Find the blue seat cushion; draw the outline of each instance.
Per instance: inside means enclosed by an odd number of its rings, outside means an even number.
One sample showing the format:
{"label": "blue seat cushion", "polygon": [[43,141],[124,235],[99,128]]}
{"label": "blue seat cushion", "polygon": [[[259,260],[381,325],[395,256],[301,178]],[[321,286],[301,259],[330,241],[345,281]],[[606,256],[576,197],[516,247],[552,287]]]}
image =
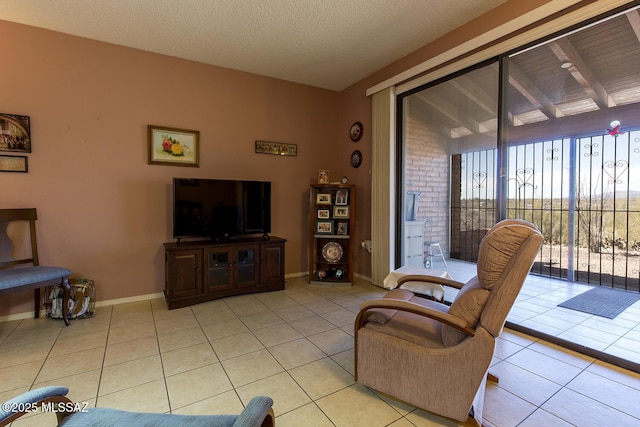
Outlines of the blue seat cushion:
{"label": "blue seat cushion", "polygon": [[59,425],[64,427],[121,426],[152,427],[173,427],[178,426],[182,427],[209,426],[216,427],[233,426],[238,417],[237,415],[184,415],[130,412],[107,408],[87,408],[85,412],[77,412],[65,418]]}
{"label": "blue seat cushion", "polygon": [[19,268],[15,268],[0,270],[0,290],[15,288],[25,285],[59,279],[70,276],[72,271],[64,268],[51,266],[30,266],[32,267]]}
{"label": "blue seat cushion", "polygon": [[[58,426],[74,427],[107,426],[128,426],[171,427],[175,426],[186,427],[204,426],[217,427],[259,427],[269,414],[273,415],[272,410],[273,400],[267,396],[254,396],[239,415],[186,415],[151,413],[131,412],[106,408],[85,408],[83,403],[77,404],[67,401],[58,402],[62,405],[55,408],[65,412],[78,411],[68,414]],[[33,403],[46,399],[65,396],[69,391],[67,387],[61,386],[50,386],[29,391],[8,401],[0,410],[0,422],[5,421],[15,414],[8,410],[12,407]],[[144,395],[139,397],[144,400]]]}
{"label": "blue seat cushion", "polygon": [[188,427],[206,426],[211,427],[259,427],[270,412],[274,401],[269,396],[255,396],[249,402],[240,415],[186,415],[130,412],[106,408],[88,408],[83,412],[76,412],[63,419],[59,426],[69,427],[114,426],[175,427],[173,426]]}

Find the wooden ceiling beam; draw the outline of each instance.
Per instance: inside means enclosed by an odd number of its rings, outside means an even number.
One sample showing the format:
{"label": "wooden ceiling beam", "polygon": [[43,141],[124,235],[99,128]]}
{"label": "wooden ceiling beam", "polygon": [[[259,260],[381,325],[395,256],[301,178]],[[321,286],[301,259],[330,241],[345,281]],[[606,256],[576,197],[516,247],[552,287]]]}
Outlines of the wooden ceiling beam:
{"label": "wooden ceiling beam", "polygon": [[573,45],[567,38],[561,38],[550,43],[549,47],[561,62],[571,64],[567,70],[579,84],[583,89],[593,100],[600,109],[604,109],[612,107],[616,105],[593,72],[590,66],[586,64]]}
{"label": "wooden ceiling beam", "polygon": [[534,142],[593,134],[606,134],[608,128],[613,120],[619,120],[622,124],[622,131],[625,131],[625,125],[632,127],[640,126],[640,102],[626,105],[613,107],[608,109],[598,110],[541,122],[508,128],[506,136],[509,144],[517,144]]}
{"label": "wooden ceiling beam", "polygon": [[407,113],[412,119],[424,123],[432,131],[446,139],[451,139],[451,128],[443,123],[448,119],[439,112],[425,102],[422,98],[412,96],[410,100],[413,101],[409,104]]}
{"label": "wooden ceiling beam", "polygon": [[415,95],[428,105],[439,112],[458,126],[451,126],[453,127],[464,126],[472,132],[477,133],[482,132],[479,122],[466,115],[452,103],[432,93],[426,94],[421,92]]}
{"label": "wooden ceiling beam", "polygon": [[635,34],[639,42],[640,40],[640,14],[638,11],[638,9],[634,9],[625,14]]}
{"label": "wooden ceiling beam", "polygon": [[448,83],[459,91],[467,98],[492,116],[497,118],[497,109],[498,105],[497,92],[494,98],[472,80],[468,77],[463,75],[448,81]]}
{"label": "wooden ceiling beam", "polygon": [[535,108],[540,110],[543,114],[549,118],[556,118],[561,117],[564,115],[543,92],[513,63],[509,63],[509,83],[528,100]]}
{"label": "wooden ceiling beam", "polygon": [[[498,113],[497,112],[498,103],[497,94],[495,99],[476,83],[469,78],[463,75],[449,81],[448,83],[459,91],[471,101],[473,102],[486,112],[497,118]],[[523,123],[515,117],[512,113],[508,113],[508,120],[510,125],[522,125]]]}

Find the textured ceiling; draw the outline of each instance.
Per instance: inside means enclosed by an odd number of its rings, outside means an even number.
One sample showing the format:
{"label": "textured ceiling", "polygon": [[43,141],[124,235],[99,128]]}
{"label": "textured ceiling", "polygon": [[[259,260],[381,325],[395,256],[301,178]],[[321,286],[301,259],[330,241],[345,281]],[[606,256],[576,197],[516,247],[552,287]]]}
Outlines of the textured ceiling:
{"label": "textured ceiling", "polygon": [[0,0],[0,19],[34,26],[143,50],[338,91],[343,89],[459,26],[491,10],[507,0],[215,0]]}

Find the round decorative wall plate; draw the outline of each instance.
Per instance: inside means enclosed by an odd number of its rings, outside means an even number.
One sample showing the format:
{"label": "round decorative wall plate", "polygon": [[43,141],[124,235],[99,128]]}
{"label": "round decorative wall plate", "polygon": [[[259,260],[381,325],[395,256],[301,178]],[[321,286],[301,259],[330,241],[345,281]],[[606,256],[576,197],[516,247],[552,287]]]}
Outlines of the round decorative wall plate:
{"label": "round decorative wall plate", "polygon": [[342,258],[343,254],[343,248],[339,243],[335,242],[328,242],[323,246],[322,251],[322,255],[325,260],[330,263],[336,263]]}
{"label": "round decorative wall plate", "polygon": [[350,137],[353,142],[356,142],[360,140],[362,136],[363,132],[363,126],[361,122],[356,122],[354,123],[353,123],[350,129]]}
{"label": "round decorative wall plate", "polygon": [[359,150],[355,150],[351,155],[351,166],[355,168],[357,168],[361,165],[362,159],[362,155],[360,151]]}

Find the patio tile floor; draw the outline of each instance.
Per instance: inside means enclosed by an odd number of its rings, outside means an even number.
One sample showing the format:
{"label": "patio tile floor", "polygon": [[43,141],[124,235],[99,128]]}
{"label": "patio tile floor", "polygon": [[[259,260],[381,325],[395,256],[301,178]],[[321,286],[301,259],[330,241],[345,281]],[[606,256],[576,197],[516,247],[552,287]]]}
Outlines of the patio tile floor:
{"label": "patio tile floor", "polygon": [[[593,288],[594,286],[580,283],[572,283],[562,280],[534,275],[529,275],[507,319],[513,328],[520,326],[552,336],[592,350],[640,364],[640,300],[613,319],[609,319],[557,306],[570,298]],[[475,275],[476,268],[475,263],[447,259],[447,267],[436,263],[434,269],[443,269],[456,279],[463,282]],[[445,299],[453,298],[454,293],[445,294]]]}

